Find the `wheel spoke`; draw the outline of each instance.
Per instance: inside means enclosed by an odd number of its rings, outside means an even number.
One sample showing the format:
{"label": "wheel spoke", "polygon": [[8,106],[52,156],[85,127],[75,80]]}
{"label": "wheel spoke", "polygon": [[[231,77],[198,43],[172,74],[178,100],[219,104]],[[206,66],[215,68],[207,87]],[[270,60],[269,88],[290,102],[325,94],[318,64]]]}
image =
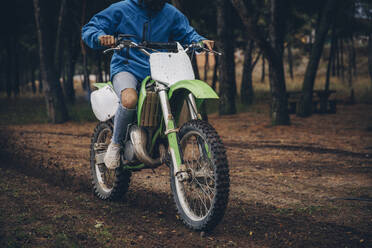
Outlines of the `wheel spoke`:
{"label": "wheel spoke", "polygon": [[191,180],[179,184],[184,195],[186,206],[189,210],[192,213],[199,218],[204,218],[210,210],[215,195],[215,191],[213,185],[215,185],[214,171],[212,162],[208,156],[208,153],[205,140],[199,133],[195,132],[182,139],[181,144],[182,151],[184,156],[183,160],[188,172],[190,173]]}
{"label": "wheel spoke", "polygon": [[[110,191],[113,187],[116,174],[116,172],[114,171],[108,170],[104,164],[100,165],[99,167],[97,171],[96,169],[97,177],[102,179],[100,183],[102,187],[105,191]],[[100,148],[105,148],[105,149],[101,151],[106,152],[108,145],[111,141],[112,132],[111,130],[107,128],[100,133],[97,139],[97,144],[100,144]]]}

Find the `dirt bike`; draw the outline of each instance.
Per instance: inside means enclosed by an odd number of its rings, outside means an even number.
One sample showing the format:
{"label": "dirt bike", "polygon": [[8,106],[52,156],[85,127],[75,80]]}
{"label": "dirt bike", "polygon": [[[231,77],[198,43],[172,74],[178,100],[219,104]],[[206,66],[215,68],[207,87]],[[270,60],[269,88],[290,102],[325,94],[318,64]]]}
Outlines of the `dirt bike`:
{"label": "dirt bike", "polygon": [[[138,49],[149,57],[151,73],[142,83],[139,93],[136,120],[128,127],[121,154],[121,166],[114,170],[106,169],[103,159],[113,132],[113,117],[119,101],[112,88],[111,83],[99,83],[94,85],[99,89],[93,92],[91,98],[93,110],[100,122],[95,129],[92,137],[90,161],[95,195],[104,200],[112,200],[122,198],[128,190],[131,173],[145,169],[154,169],[165,163],[169,168],[171,189],[179,215],[183,221],[189,228],[199,231],[207,231],[213,229],[222,219],[228,202],[229,190],[229,173],[228,162],[224,146],[215,129],[207,122],[203,120],[199,111],[201,104],[207,99],[218,99],[217,95],[211,87],[203,81],[195,80],[193,68],[188,53],[193,52],[197,49],[217,53],[207,49],[199,43],[192,44],[184,47],[177,43],[153,43],[147,42],[138,44],[130,40],[131,36],[123,35],[118,40],[116,47],[108,49],[103,53],[126,50],[127,55],[130,49]],[[189,121],[182,123],[182,109],[186,109]],[[101,100],[106,97],[111,100]]]}

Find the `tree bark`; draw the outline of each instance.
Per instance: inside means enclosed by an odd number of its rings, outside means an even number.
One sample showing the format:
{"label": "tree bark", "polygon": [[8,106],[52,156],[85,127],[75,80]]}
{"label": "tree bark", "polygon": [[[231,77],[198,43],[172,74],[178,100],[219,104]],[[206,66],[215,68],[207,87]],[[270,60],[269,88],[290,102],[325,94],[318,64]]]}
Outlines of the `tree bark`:
{"label": "tree bark", "polygon": [[252,55],[254,47],[254,42],[255,41],[251,40],[246,44],[244,55],[244,59],[243,70],[241,86],[241,103],[249,105],[253,103],[254,91],[253,92],[252,68]]}
{"label": "tree bark", "polygon": [[[39,79],[38,92],[41,93],[43,92],[43,83],[41,69],[40,70],[39,68],[39,72],[38,74],[39,78],[37,79]],[[41,68],[41,64],[40,67]]]}
{"label": "tree bark", "polygon": [[[83,88],[86,92],[89,98],[91,92],[90,85],[90,79],[89,77],[90,73],[88,69],[88,56],[86,47],[83,41],[81,39],[81,51],[83,58],[83,71],[84,77]],[[83,26],[85,22],[86,17],[87,1],[88,0],[83,0],[82,7],[81,25]]]}
{"label": "tree bark", "polygon": [[235,68],[234,54],[233,35],[231,25],[232,12],[233,10],[231,4],[228,0],[217,0],[217,23],[218,31],[217,29],[218,39],[222,51],[224,51],[220,59],[220,64],[219,68],[220,72],[220,93],[219,114],[223,115],[236,114],[236,107],[235,103],[236,91]]}
{"label": "tree bark", "polygon": [[108,58],[104,57],[104,64],[105,76],[105,80],[106,82],[110,80],[110,64]]}
{"label": "tree bark", "polygon": [[336,4],[337,0],[327,0],[320,19],[319,27],[317,31],[315,36],[315,40],[308,64],[306,69],[302,92],[303,93],[302,97],[300,101],[300,106],[298,109],[298,115],[304,117],[310,116],[312,113],[312,106],[313,108],[312,100],[314,83],[316,76],[318,68],[319,63],[323,49],[325,40],[328,32],[331,21],[333,10]]}
{"label": "tree bark", "polygon": [[342,80],[346,79],[345,78],[345,71],[344,50],[344,41],[342,37],[339,41],[340,41],[340,55],[341,75]]}
{"label": "tree bark", "polygon": [[286,13],[290,7],[278,0],[271,0],[271,24],[269,29],[271,45],[274,51],[274,52],[269,62],[270,88],[272,97],[271,108],[271,117],[273,125],[286,125],[290,124],[290,121],[288,111],[288,103],[287,99],[285,79],[283,58],[284,46],[284,40],[286,28]]}
{"label": "tree bark", "polygon": [[368,66],[369,74],[371,81],[371,85],[372,83],[372,33],[369,34],[368,47]]}
{"label": "tree bark", "polygon": [[102,60],[101,51],[98,51],[97,54],[97,68],[98,82],[103,82],[102,64]]}
{"label": "tree bark", "polygon": [[195,77],[196,79],[200,79],[200,75],[199,70],[197,63],[196,56],[192,55],[191,58],[192,66],[194,71]]}
{"label": "tree bark", "polygon": [[36,89],[35,74],[35,67],[34,63],[31,62],[30,64],[31,64],[30,72],[31,82],[32,90],[33,94],[36,94]]}
{"label": "tree bark", "polygon": [[48,33],[49,29],[46,26],[51,24],[46,20],[44,15],[47,10],[43,4],[44,4],[46,0],[33,0],[38,42],[41,71],[42,78],[44,83],[44,91],[47,109],[47,113],[49,121],[53,123],[60,123],[64,122],[68,120],[68,114],[66,106],[64,100],[62,92],[61,86],[57,77],[54,62],[54,55],[53,46],[51,45],[50,34]]}
{"label": "tree bark", "polygon": [[79,42],[75,42],[79,40],[79,38],[74,36],[70,36],[68,40],[68,60],[66,68],[67,72],[67,78],[64,86],[65,92],[67,99],[70,103],[74,103],[75,101],[74,77],[76,64],[79,54],[80,47],[79,46]]}
{"label": "tree bark", "polygon": [[205,52],[205,58],[204,73],[204,81],[207,82],[208,80],[209,63],[209,53],[207,52]]}
{"label": "tree bark", "polygon": [[218,73],[219,61],[219,56],[215,56],[215,63],[213,75],[212,86],[213,89],[216,90],[216,85],[218,77]]}
{"label": "tree bark", "polygon": [[355,102],[354,92],[353,83],[353,44],[352,39],[354,38],[351,38],[348,47],[348,68],[347,72],[349,89],[350,89],[349,103],[352,104],[356,103]]}
{"label": "tree bark", "polygon": [[292,47],[292,43],[290,42],[288,42],[287,50],[288,60],[288,71],[291,78],[293,80],[294,77],[293,72],[293,60]]}
{"label": "tree bark", "polygon": [[10,37],[7,37],[7,47],[6,51],[7,57],[6,65],[7,63],[6,70],[6,91],[8,99],[10,96],[11,98],[12,88],[12,61],[13,61],[11,45],[12,39],[11,41]]}
{"label": "tree bark", "polygon": [[325,89],[325,91],[329,91],[330,85],[330,77],[331,71],[332,61],[334,61],[334,55],[336,42],[335,27],[333,27],[332,32],[331,44],[329,56],[328,61],[326,76]]}
{"label": "tree bark", "polygon": [[63,43],[62,34],[64,19],[65,14],[66,0],[61,0],[60,8],[58,18],[57,30],[56,41],[55,58],[55,62],[57,70],[56,71],[58,79],[60,79],[63,62]]}
{"label": "tree bark", "polygon": [[340,62],[340,49],[339,42],[339,38],[337,35],[336,41],[336,45],[335,50],[336,48],[335,52],[336,50],[336,76],[339,77],[340,77],[340,67],[341,69]]}
{"label": "tree bark", "polygon": [[13,56],[14,56],[14,60],[13,69],[14,77],[13,92],[15,97],[17,97],[20,93],[20,73],[19,56],[19,52],[21,51],[18,51],[19,47],[18,35],[17,32],[19,31],[15,31],[16,34],[13,43],[13,47],[12,51],[14,51]]}
{"label": "tree bark", "polygon": [[271,22],[269,31],[270,35],[269,40],[267,36],[266,38],[265,31],[252,19],[254,8],[249,1],[247,2],[248,6],[246,6],[243,0],[231,0],[241,19],[245,27],[247,33],[251,34],[250,38],[255,40],[260,49],[268,60],[269,64],[270,78],[270,87],[272,99],[271,106],[271,120],[273,125],[288,125],[290,122],[288,111],[288,106],[286,91],[283,62],[283,48],[284,38],[286,31],[286,19],[289,8],[289,3],[277,0],[270,0],[271,6],[270,12],[271,14]]}
{"label": "tree bark", "polygon": [[266,61],[265,56],[262,56],[262,63],[261,78],[261,82],[264,83],[266,74]]}

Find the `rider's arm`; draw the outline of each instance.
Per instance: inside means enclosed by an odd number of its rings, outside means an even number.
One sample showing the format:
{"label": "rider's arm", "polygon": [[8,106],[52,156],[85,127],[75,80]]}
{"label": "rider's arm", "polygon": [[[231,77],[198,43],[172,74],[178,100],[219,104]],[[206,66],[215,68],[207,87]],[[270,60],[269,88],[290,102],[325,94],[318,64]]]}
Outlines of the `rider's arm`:
{"label": "rider's arm", "polygon": [[197,33],[194,28],[190,26],[188,19],[179,11],[177,10],[175,14],[173,29],[172,31],[173,39],[182,43],[183,44],[190,44],[194,42],[199,42],[207,39]]}
{"label": "rider's arm", "polygon": [[90,21],[89,23],[85,25],[82,29],[82,38],[85,43],[91,48],[95,49],[99,49],[103,48],[99,41],[99,37],[106,35],[112,35],[116,32],[117,28],[121,21],[123,17],[122,11],[114,4],[95,15]]}

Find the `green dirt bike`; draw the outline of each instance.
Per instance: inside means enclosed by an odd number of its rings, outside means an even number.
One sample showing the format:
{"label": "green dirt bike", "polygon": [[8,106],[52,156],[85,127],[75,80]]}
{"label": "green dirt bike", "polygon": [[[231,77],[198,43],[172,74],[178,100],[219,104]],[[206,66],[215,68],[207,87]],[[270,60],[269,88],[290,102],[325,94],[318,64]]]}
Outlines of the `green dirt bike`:
{"label": "green dirt bike", "polygon": [[[209,85],[202,81],[196,80],[190,59],[187,53],[193,52],[197,49],[216,53],[205,48],[199,43],[189,45],[184,48],[178,43],[153,43],[137,44],[124,35],[119,39],[116,47],[104,51],[120,51],[124,49],[138,49],[150,57],[151,76],[147,77],[141,84],[137,109],[136,121],[128,126],[126,138],[123,142],[123,147],[121,155],[121,166],[114,170],[107,169],[103,160],[106,151],[110,142],[113,131],[113,124],[112,119],[119,101],[112,88],[111,84],[101,83],[95,84],[98,90],[93,92],[91,98],[93,110],[100,122],[95,129],[91,141],[90,162],[94,188],[94,192],[101,200],[114,200],[123,197],[128,189],[132,172],[144,169],[154,169],[165,163],[170,169],[170,179],[171,189],[178,212],[183,221],[189,228],[199,231],[207,231],[213,229],[222,219],[228,202],[229,190],[229,171],[225,148],[215,129],[207,122],[202,119],[198,110],[205,99],[218,99],[217,95]],[[186,114],[189,120],[183,123]]]}

